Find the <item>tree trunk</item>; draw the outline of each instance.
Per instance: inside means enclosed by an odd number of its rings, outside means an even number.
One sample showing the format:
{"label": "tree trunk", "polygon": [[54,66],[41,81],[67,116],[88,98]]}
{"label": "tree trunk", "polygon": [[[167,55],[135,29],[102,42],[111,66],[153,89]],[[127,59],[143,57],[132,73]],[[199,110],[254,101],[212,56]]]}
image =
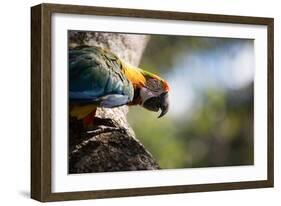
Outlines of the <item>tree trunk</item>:
{"label": "tree trunk", "polygon": [[[76,120],[70,119],[69,128],[69,173],[83,173],[98,172],[121,171],[146,170],[155,169],[159,169],[159,166],[152,156],[136,138],[134,132],[127,121],[126,116],[128,112],[128,106],[123,106],[111,109],[97,108],[96,117],[99,118],[101,123],[97,130],[95,130],[91,133],[85,133],[82,129],[81,123]],[[82,45],[99,46],[108,49],[127,62],[137,66],[141,58],[142,54],[149,39],[149,36],[145,35],[120,34],[114,33],[80,32],[73,31],[69,31],[69,47],[74,47]],[[103,123],[105,119],[110,121],[105,124]]]}

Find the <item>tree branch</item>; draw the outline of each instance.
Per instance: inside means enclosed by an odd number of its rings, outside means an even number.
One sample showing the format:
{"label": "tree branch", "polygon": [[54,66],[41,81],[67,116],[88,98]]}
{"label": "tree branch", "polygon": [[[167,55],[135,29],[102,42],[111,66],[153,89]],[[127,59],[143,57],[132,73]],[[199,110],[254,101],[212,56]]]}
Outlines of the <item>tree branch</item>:
{"label": "tree branch", "polygon": [[[106,119],[107,124],[102,123],[95,131],[89,133],[83,132],[81,122],[74,119],[70,119],[69,126],[69,173],[105,172],[114,171],[125,171],[142,170],[159,169],[159,166],[152,156],[138,140],[135,135],[127,120],[128,107],[126,106],[111,109],[101,108],[97,108],[96,117],[99,118],[103,123]],[[134,65],[138,65],[149,38],[147,35],[140,35],[109,33],[83,32],[69,31],[69,47],[74,47],[82,45],[99,46],[110,50],[124,60]]]}

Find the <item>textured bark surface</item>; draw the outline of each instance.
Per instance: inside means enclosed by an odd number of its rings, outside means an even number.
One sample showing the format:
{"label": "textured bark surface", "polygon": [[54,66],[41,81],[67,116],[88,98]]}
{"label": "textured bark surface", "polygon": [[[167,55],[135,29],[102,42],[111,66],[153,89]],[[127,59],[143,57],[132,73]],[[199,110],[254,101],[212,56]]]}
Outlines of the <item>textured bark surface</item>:
{"label": "textured bark surface", "polygon": [[[124,106],[113,109],[97,108],[96,117],[100,118],[100,125],[91,133],[86,133],[82,128],[81,122],[70,118],[69,129],[69,173],[79,173],[100,172],[119,171],[142,170],[159,169],[159,166],[152,156],[136,138],[134,133],[127,120],[126,116],[128,112],[128,106]],[[99,46],[108,49],[116,54],[120,58],[134,65],[138,65],[146,45],[149,38],[147,35],[133,35],[113,33],[80,32],[76,31],[71,31],[69,34],[69,47],[74,47],[82,45]]]}

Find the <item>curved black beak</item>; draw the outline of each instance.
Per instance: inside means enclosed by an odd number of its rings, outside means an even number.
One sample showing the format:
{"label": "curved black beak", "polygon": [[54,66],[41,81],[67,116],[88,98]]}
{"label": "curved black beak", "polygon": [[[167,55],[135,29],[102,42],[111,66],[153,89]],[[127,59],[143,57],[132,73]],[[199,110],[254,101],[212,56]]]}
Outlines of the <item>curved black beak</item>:
{"label": "curved black beak", "polygon": [[159,116],[157,117],[159,118],[163,117],[168,111],[169,107],[169,103],[168,92],[165,92],[160,95],[156,97],[152,97],[146,100],[142,105],[145,108],[151,111],[158,112],[160,108],[161,110],[161,112]]}
{"label": "curved black beak", "polygon": [[160,118],[162,117],[168,112],[169,108],[169,99],[168,92],[164,92],[166,93],[162,93],[159,97],[160,102],[159,100],[160,105],[159,103],[159,107],[161,110],[161,112],[159,116],[157,117]]}

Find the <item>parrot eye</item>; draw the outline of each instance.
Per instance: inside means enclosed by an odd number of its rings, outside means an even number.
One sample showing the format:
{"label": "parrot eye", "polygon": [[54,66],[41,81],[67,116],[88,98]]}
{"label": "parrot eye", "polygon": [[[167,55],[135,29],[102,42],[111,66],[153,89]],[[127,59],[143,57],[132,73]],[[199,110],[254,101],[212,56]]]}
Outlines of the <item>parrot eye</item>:
{"label": "parrot eye", "polygon": [[146,84],[147,88],[151,90],[156,92],[160,90],[161,90],[162,86],[161,85],[161,81],[156,79],[151,79],[147,80]]}

